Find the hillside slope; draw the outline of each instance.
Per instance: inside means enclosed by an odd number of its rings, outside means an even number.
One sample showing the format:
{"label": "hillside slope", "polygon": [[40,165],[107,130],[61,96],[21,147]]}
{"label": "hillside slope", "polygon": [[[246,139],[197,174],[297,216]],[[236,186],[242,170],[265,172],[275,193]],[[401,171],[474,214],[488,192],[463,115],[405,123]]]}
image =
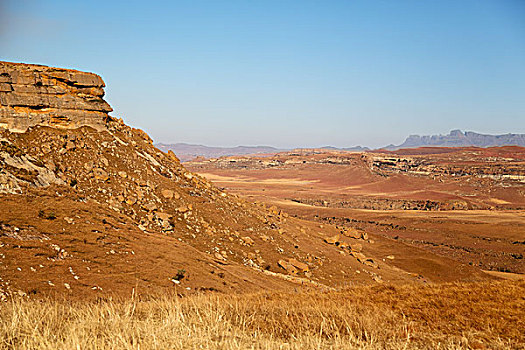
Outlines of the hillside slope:
{"label": "hillside slope", "polygon": [[[78,298],[125,294],[185,293],[204,290],[231,292],[309,288],[329,289],[354,284],[366,284],[384,281],[401,282],[421,280],[415,273],[402,270],[368,254],[374,242],[366,233],[292,218],[276,208],[246,201],[236,196],[223,192],[201,177],[186,170],[172,152],[165,153],[153,147],[152,140],[142,131],[126,126],[123,121],[109,116],[110,107],[103,99],[103,80],[94,74],[48,67],[1,62],[0,137],[0,298],[6,298],[13,293],[26,296],[63,295]],[[428,255],[435,267],[428,275],[426,281],[439,280],[440,271],[455,269],[454,280],[473,280],[490,278],[478,269]]]}

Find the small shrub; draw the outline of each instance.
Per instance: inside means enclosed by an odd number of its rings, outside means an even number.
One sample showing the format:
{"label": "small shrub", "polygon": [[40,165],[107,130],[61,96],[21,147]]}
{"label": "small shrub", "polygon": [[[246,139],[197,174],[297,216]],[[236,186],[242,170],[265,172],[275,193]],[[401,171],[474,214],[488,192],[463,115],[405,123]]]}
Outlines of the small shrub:
{"label": "small shrub", "polygon": [[55,220],[57,217],[55,213],[53,212],[47,213],[43,210],[40,210],[37,217],[49,220]]}
{"label": "small shrub", "polygon": [[178,273],[173,277],[174,280],[181,281],[185,276],[186,271],[184,269],[180,269],[176,272]]}

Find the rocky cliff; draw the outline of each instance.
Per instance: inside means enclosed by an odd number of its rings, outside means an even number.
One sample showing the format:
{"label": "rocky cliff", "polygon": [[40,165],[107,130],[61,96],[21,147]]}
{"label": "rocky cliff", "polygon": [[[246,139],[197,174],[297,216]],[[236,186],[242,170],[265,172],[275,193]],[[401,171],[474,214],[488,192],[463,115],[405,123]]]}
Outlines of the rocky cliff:
{"label": "rocky cliff", "polygon": [[60,128],[77,128],[81,126],[90,126],[98,130],[104,129],[105,120],[112,109],[103,98],[105,85],[101,77],[95,74],[66,69],[48,67],[39,65],[32,65],[4,62],[0,62],[0,126],[14,132],[22,132],[33,126],[39,125],[52,126]]}

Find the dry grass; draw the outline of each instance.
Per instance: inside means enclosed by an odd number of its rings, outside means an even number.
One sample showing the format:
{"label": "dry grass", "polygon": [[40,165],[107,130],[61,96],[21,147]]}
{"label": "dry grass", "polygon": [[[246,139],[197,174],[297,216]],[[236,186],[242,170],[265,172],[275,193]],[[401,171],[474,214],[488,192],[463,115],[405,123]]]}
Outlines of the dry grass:
{"label": "dry grass", "polygon": [[35,349],[247,349],[398,349],[417,348],[440,349],[473,348],[525,348],[525,281],[505,281],[474,284],[452,284],[429,286],[380,286],[355,288],[344,291],[313,294],[202,295],[185,298],[154,298],[146,300],[109,301],[85,302],[14,300],[2,305],[0,311],[0,348]]}

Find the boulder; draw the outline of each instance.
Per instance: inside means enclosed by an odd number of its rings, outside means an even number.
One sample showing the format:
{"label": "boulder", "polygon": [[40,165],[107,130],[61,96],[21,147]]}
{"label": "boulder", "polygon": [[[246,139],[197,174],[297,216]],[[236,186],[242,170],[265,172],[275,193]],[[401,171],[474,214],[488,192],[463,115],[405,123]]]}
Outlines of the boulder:
{"label": "boulder", "polygon": [[148,203],[144,205],[144,209],[146,209],[146,210],[151,212],[157,210],[158,207],[157,206],[155,203],[149,202],[151,203]]}
{"label": "boulder", "polygon": [[359,252],[351,252],[351,255],[355,257],[359,262],[365,265],[375,268],[379,268],[379,266],[373,259],[369,258],[368,258],[363,254]]}
{"label": "boulder", "polygon": [[344,236],[355,239],[359,239],[368,240],[368,235],[366,232],[355,229],[350,227],[351,228],[345,228],[342,232]]}
{"label": "boulder", "polygon": [[176,209],[176,211],[180,213],[185,213],[191,210],[192,209],[188,206],[182,206]]}
{"label": "boulder", "polygon": [[174,193],[173,191],[168,189],[165,189],[161,191],[162,196],[167,199],[172,199],[174,197]]}
{"label": "boulder", "polygon": [[351,255],[356,258],[359,262],[364,262],[366,260],[366,256],[363,254],[359,252],[351,252]]}
{"label": "boulder", "polygon": [[242,237],[242,242],[243,240],[244,244],[250,246],[254,244],[255,243],[253,239],[251,237],[245,236],[247,237]]}
{"label": "boulder", "polygon": [[364,264],[371,267],[375,268],[379,268],[379,266],[373,259],[369,258],[368,258],[361,262]]}
{"label": "boulder", "polygon": [[283,260],[279,260],[278,263],[278,265],[289,273],[293,274],[297,274],[299,271],[297,268],[287,261]]}
{"label": "boulder", "polygon": [[363,247],[362,248],[362,244],[355,242],[357,243],[353,243],[349,245],[350,250],[353,251],[357,252],[361,252]]}
{"label": "boulder", "polygon": [[361,238],[361,233],[357,230],[354,228],[350,228],[352,227],[342,230],[342,233],[346,236],[350,238],[359,239]]}
{"label": "boulder", "polygon": [[172,216],[170,214],[162,212],[156,212],[156,214],[157,218],[158,218],[162,221],[167,221],[165,222],[169,221],[169,220]]}
{"label": "boulder", "polygon": [[93,175],[96,180],[105,181],[106,181],[110,178],[109,177],[108,173],[104,170],[100,168],[96,168],[94,169],[93,170]]}
{"label": "boulder", "polygon": [[309,271],[309,267],[307,264],[300,262],[294,258],[287,259],[290,264],[296,268],[301,272],[305,272]]}
{"label": "boulder", "polygon": [[331,237],[325,238],[324,241],[329,244],[337,245],[337,246],[341,244],[341,236],[338,234],[335,235]]}

